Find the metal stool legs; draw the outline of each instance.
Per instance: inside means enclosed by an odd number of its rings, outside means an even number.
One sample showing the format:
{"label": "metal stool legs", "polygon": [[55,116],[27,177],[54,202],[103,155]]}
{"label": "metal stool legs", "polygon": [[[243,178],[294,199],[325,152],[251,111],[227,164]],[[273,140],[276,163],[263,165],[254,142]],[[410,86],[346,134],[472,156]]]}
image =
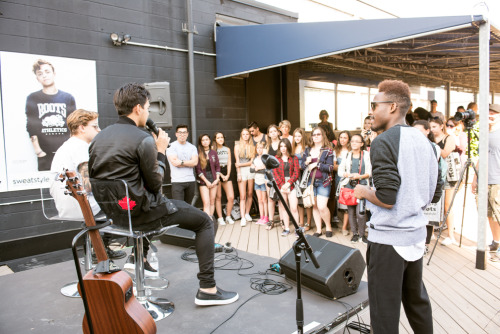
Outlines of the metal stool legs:
{"label": "metal stool legs", "polygon": [[173,303],[167,299],[154,297],[146,297],[146,293],[144,271],[143,235],[141,231],[138,238],[134,238],[135,263],[136,287],[136,298],[148,311],[156,322],[161,320],[172,314],[175,308]]}
{"label": "metal stool legs", "polygon": [[[82,261],[85,266],[85,269],[88,273],[92,268],[92,251],[90,238],[87,233],[85,239],[85,244],[84,246],[86,250],[84,257]],[[75,281],[68,283],[63,286],[60,291],[64,296],[74,298],[79,298],[81,297],[78,291],[78,281]]]}

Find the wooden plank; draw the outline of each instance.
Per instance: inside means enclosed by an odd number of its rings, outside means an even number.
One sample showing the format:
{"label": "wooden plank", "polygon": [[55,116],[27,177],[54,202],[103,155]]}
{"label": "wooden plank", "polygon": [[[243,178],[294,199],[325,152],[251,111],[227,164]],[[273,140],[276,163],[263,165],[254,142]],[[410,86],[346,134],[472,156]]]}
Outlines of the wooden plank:
{"label": "wooden plank", "polygon": [[[229,240],[232,233],[233,227],[233,225],[225,225],[223,226],[219,226],[219,230],[217,234],[220,234],[220,237],[217,242],[221,244],[224,244]],[[222,229],[222,233],[218,233],[221,231]]]}
{"label": "wooden plank", "polygon": [[[250,227],[248,223],[245,227],[241,227],[241,232],[237,248],[242,250],[244,251],[248,251],[248,246],[250,235]],[[238,221],[237,224],[240,224],[240,221]]]}
{"label": "wooden plank", "polygon": [[269,256],[276,259],[280,259],[281,258],[279,242],[278,238],[281,237],[277,234],[276,230],[278,229],[273,229],[271,230],[266,230],[265,233],[267,233],[268,237],[268,242],[269,242],[268,246],[269,252]]}
{"label": "wooden plank", "polygon": [[247,228],[248,228],[250,232],[248,244],[247,251],[254,254],[258,254],[259,244],[259,226],[254,223],[247,223]]}
{"label": "wooden plank", "polygon": [[258,250],[258,254],[264,256],[269,256],[269,234],[267,230],[264,228],[267,226],[253,224],[258,230],[258,237],[259,235],[258,242],[259,249]]}
{"label": "wooden plank", "polygon": [[236,224],[229,225],[227,226],[232,226],[232,232],[229,241],[231,243],[232,247],[236,247],[238,245],[242,231],[241,230],[242,228],[240,224],[234,223]]}
{"label": "wooden plank", "polygon": [[438,309],[433,311],[433,317],[434,321],[438,324],[438,326],[444,329],[446,334],[447,333],[456,334],[466,333],[455,321],[454,319],[441,308]]}

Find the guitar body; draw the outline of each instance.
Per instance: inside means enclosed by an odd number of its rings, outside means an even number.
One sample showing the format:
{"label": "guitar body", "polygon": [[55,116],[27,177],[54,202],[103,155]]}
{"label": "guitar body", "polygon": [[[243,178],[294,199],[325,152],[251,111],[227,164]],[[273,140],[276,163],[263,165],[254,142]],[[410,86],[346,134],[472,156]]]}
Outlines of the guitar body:
{"label": "guitar body", "polygon": [[[94,334],[130,333],[145,334],[154,334],[157,330],[155,322],[149,313],[137,300],[133,294],[133,284],[129,275],[122,271],[115,272],[110,274],[99,274],[94,276],[93,271],[89,271],[83,279],[93,327]],[[88,326],[87,316],[85,315],[83,321],[83,332],[86,334],[91,334]],[[81,293],[79,285],[79,292]]]}

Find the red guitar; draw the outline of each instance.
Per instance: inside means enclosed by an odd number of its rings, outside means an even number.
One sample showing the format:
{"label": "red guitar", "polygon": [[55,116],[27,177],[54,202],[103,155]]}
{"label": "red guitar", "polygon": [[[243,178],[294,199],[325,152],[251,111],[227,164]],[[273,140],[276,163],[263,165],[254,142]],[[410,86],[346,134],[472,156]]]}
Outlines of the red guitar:
{"label": "red guitar", "polygon": [[[97,273],[93,269],[83,277],[83,283],[94,334],[101,333],[105,334],[114,333],[129,333],[154,334],[157,330],[155,322],[149,313],[137,300],[133,294],[133,283],[129,275],[122,271],[117,271],[110,273]],[[81,183],[78,183],[78,178],[75,171],[65,171],[68,189],[80,205],[84,218],[87,227],[92,227],[96,225],[85,191]],[[107,254],[98,230],[90,230],[89,234],[99,263],[108,260]],[[87,313],[83,320],[83,333],[90,333]],[[79,291],[82,296],[80,284]]]}

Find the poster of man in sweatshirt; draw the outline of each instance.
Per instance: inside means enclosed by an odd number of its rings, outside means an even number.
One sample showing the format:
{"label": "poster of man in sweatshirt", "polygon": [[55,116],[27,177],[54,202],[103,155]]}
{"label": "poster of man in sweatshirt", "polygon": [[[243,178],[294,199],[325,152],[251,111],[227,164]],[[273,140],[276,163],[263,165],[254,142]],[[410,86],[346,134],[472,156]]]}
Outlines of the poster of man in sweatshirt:
{"label": "poster of man in sweatshirt", "polygon": [[65,120],[76,108],[83,108],[89,110],[97,110],[96,69],[95,61],[39,55],[5,52],[0,52],[0,65],[3,101],[3,114],[6,170],[8,191],[38,188],[48,186],[50,166],[56,150],[71,136]]}

